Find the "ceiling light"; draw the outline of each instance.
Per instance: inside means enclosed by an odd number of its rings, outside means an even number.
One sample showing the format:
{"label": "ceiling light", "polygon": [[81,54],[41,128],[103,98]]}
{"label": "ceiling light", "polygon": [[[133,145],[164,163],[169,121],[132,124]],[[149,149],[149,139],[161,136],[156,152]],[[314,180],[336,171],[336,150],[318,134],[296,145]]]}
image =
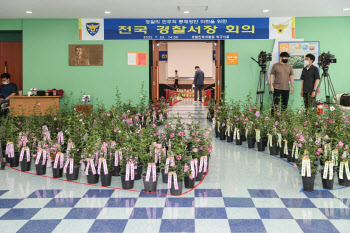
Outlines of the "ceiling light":
{"label": "ceiling light", "polygon": [[266,10],[268,9],[264,10],[263,9],[263,13],[266,13],[270,11],[271,10]]}
{"label": "ceiling light", "polygon": [[343,11],[350,11],[350,8],[344,8]]}
{"label": "ceiling light", "polygon": [[32,14],[32,11],[26,11],[27,14]]}
{"label": "ceiling light", "polygon": [[191,12],[189,11],[183,11],[184,14],[189,14]]}
{"label": "ceiling light", "polygon": [[110,14],[112,12],[108,11],[103,12],[106,14]]}

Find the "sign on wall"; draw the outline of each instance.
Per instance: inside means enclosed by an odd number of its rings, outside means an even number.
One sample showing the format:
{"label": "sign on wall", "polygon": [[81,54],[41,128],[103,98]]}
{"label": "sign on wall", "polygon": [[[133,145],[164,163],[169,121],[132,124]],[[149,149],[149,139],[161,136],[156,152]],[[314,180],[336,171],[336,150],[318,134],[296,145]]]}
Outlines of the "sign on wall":
{"label": "sign on wall", "polygon": [[237,65],[238,63],[238,53],[227,53],[226,56],[227,65]]}
{"label": "sign on wall", "polygon": [[159,51],[159,61],[167,61],[168,59],[168,52],[166,51]]}
{"label": "sign on wall", "polygon": [[297,42],[279,42],[279,54],[282,52],[287,52],[291,55],[290,56],[288,63],[291,64],[294,72],[294,76],[295,80],[300,80],[301,74],[304,67],[304,60],[306,55],[309,54],[313,54],[315,57],[314,65],[319,68],[317,62],[318,64],[318,57],[320,54],[320,42],[318,41],[299,41]]}
{"label": "sign on wall", "polygon": [[127,54],[127,65],[130,66],[147,66],[147,53],[145,52],[130,52],[128,53]]}

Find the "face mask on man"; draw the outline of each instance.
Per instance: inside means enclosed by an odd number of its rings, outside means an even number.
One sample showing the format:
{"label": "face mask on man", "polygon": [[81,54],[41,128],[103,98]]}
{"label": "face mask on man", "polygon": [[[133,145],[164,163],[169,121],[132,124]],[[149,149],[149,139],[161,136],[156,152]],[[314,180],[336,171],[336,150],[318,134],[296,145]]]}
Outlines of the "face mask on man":
{"label": "face mask on man", "polygon": [[1,83],[5,84],[3,85],[7,85],[9,83],[5,81]]}
{"label": "face mask on man", "polygon": [[282,59],[283,64],[284,63],[288,63],[288,59]]}
{"label": "face mask on man", "polygon": [[305,60],[304,61],[304,66],[308,66],[310,64],[309,61]]}

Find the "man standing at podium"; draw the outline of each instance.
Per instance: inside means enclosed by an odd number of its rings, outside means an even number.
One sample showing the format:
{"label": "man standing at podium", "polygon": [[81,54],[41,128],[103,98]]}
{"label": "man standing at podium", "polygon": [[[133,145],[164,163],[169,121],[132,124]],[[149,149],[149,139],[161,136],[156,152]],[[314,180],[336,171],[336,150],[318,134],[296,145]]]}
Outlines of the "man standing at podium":
{"label": "man standing at podium", "polygon": [[0,103],[8,102],[11,97],[16,95],[17,91],[17,87],[16,84],[10,82],[10,74],[6,73],[2,73],[1,76],[2,85],[0,87]]}
{"label": "man standing at podium", "polygon": [[197,100],[197,93],[199,90],[199,101],[202,101],[202,89],[204,85],[204,72],[201,70],[200,70],[199,66],[196,66],[195,68],[196,72],[195,73],[194,80],[193,84],[195,85],[194,102],[198,101]]}

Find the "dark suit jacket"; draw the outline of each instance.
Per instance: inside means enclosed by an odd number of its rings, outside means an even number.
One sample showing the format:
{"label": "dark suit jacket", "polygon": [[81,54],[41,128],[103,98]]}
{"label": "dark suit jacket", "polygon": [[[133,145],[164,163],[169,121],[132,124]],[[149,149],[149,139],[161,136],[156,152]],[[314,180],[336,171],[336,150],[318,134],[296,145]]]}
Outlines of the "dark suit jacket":
{"label": "dark suit jacket", "polygon": [[198,69],[195,73],[194,79],[194,83],[196,86],[200,86],[204,85],[204,72],[202,70]]}

